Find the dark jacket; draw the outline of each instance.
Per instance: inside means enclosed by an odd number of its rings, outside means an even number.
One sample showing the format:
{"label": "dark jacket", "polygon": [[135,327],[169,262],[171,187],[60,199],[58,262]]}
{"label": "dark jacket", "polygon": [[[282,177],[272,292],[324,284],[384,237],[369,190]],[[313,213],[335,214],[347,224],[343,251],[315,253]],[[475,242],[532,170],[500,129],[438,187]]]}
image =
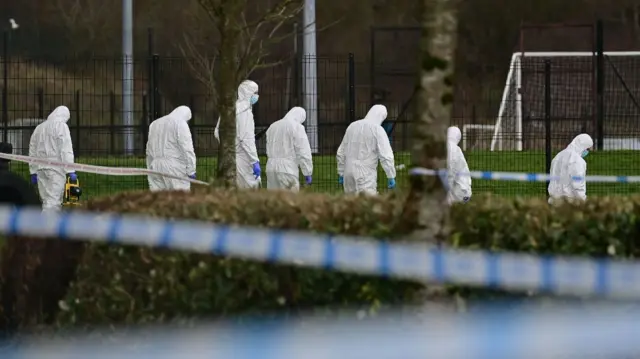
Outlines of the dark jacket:
{"label": "dark jacket", "polygon": [[[12,154],[12,145],[13,144],[9,143],[0,142],[0,153],[11,154]],[[10,160],[2,159],[0,159],[0,171],[8,171],[9,169]]]}

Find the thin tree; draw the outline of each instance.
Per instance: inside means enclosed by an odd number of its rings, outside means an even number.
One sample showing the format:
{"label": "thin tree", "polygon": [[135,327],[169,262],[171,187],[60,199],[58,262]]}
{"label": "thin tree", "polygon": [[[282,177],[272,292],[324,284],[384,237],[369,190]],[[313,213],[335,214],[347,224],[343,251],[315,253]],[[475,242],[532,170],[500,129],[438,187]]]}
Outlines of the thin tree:
{"label": "thin tree", "polygon": [[292,34],[284,30],[284,25],[293,22],[302,9],[300,0],[282,0],[261,2],[261,7],[256,9],[248,7],[249,0],[198,0],[202,12],[207,16],[217,33],[217,46],[211,43],[212,55],[203,55],[199,46],[195,46],[187,37],[182,52],[193,59],[191,63],[192,69],[198,78],[207,88],[214,99],[220,115],[218,164],[217,177],[226,186],[234,186],[236,177],[235,150],[236,126],[235,121],[235,103],[239,84],[258,68],[273,66],[273,63],[266,63],[270,47]]}
{"label": "thin tree", "polygon": [[[446,131],[450,122],[452,97],[452,79],[457,27],[456,0],[421,0],[421,14],[422,33],[420,45],[421,61],[415,116],[413,123],[412,161],[415,166],[433,169],[446,168]],[[446,193],[441,178],[430,176],[412,176],[410,180],[411,188],[404,210],[403,217],[419,225],[413,235],[422,240],[443,241],[448,235],[446,225],[448,210],[445,200]]]}

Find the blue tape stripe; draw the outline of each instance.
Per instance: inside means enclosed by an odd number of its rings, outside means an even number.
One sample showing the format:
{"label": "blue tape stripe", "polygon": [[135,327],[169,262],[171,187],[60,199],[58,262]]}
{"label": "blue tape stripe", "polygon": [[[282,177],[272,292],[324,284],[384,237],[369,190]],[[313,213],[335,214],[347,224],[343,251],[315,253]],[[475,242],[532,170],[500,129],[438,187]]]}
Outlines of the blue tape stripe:
{"label": "blue tape stripe", "polygon": [[117,242],[120,232],[120,230],[122,222],[122,217],[120,216],[116,216],[118,217],[113,217],[110,222],[108,231],[107,238],[106,237],[107,242],[112,244]]}
{"label": "blue tape stripe", "polygon": [[438,248],[433,248],[430,252],[431,259],[432,263],[433,280],[437,282],[446,282],[445,273],[444,259],[442,251]]}
{"label": "blue tape stripe", "polygon": [[222,255],[226,255],[226,250],[229,231],[229,227],[227,225],[213,231],[213,246],[212,250],[213,254]]}
{"label": "blue tape stripe", "polygon": [[389,243],[385,241],[380,241],[378,248],[378,270],[379,274],[383,277],[388,277],[391,275],[390,262],[390,254]]}
{"label": "blue tape stripe", "polygon": [[485,258],[487,265],[487,272],[486,276],[487,280],[487,286],[492,287],[498,287],[500,283],[499,278],[500,280],[499,269],[499,254],[487,252]]}
{"label": "blue tape stripe", "polygon": [[553,277],[553,271],[554,263],[551,257],[547,256],[540,257],[541,267],[541,278],[542,276],[541,285],[541,290],[548,292],[552,292],[555,288],[555,281]]}
{"label": "blue tape stripe", "polygon": [[269,238],[269,252],[267,256],[267,261],[272,262],[277,262],[281,255],[281,248],[283,233],[279,231],[273,231]]}
{"label": "blue tape stripe", "polygon": [[333,235],[326,236],[325,243],[323,261],[323,268],[328,269],[334,269],[335,265],[335,246],[333,242]]}
{"label": "blue tape stripe", "polygon": [[597,261],[596,272],[596,277],[595,290],[596,294],[602,296],[606,296],[608,293],[608,288],[609,286],[607,281],[608,279],[607,275],[608,273],[609,262],[605,260]]}
{"label": "blue tape stripe", "polygon": [[70,216],[70,212],[63,212],[60,218],[59,219],[57,233],[57,237],[60,239],[69,239],[68,236],[68,224]]}
{"label": "blue tape stripe", "polygon": [[19,234],[19,226],[20,214],[22,213],[16,206],[15,209],[14,207],[10,213],[9,220],[9,222],[8,235],[14,235]]}
{"label": "blue tape stripe", "polygon": [[174,223],[170,221],[165,222],[165,223],[161,232],[160,239],[158,246],[162,248],[170,247],[171,243],[172,243],[173,233]]}

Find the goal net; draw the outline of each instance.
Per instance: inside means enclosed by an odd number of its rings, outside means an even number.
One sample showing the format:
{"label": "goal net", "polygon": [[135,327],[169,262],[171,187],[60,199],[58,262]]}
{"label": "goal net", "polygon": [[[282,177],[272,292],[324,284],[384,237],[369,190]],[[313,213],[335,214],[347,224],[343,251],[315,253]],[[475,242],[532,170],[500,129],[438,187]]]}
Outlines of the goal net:
{"label": "goal net", "polygon": [[[551,67],[550,86],[551,101],[550,105],[553,137],[553,147],[564,146],[574,136],[581,132],[593,133],[595,129],[596,89],[596,55],[590,52],[519,52],[513,54],[501,100],[490,146],[491,151],[522,151],[523,149],[540,150],[544,149],[545,109],[545,61],[549,59]],[[640,52],[605,52],[605,87],[604,96],[607,132],[613,136],[628,137],[628,133],[640,131],[635,121],[640,114]]]}

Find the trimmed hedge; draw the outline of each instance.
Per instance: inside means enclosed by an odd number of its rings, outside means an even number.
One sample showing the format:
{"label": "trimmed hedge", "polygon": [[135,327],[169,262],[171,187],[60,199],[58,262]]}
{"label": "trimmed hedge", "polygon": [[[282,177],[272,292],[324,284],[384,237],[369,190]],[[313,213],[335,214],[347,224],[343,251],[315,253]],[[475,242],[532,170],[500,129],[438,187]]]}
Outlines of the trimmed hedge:
{"label": "trimmed hedge", "polygon": [[[92,244],[87,246],[84,258],[79,267],[76,281],[72,283],[58,319],[61,325],[127,324],[163,321],[179,317],[243,315],[268,315],[277,311],[280,316],[283,311],[293,314],[319,307],[347,307],[375,311],[384,305],[416,302],[422,285],[378,278],[283,266],[158,249]],[[125,213],[139,213],[166,218],[196,219],[213,222],[283,229],[297,229],[356,235],[370,235],[378,237],[395,237],[408,233],[409,228],[397,228],[396,221],[402,208],[402,199],[394,195],[375,197],[336,196],[303,192],[297,195],[286,192],[248,191],[227,191],[220,189],[196,190],[189,194],[177,192],[155,193],[128,193],[87,203],[87,210]]]}
{"label": "trimmed hedge", "polygon": [[[75,281],[70,288],[58,317],[59,325],[131,324],[170,320],[175,318],[238,315],[267,315],[275,311],[291,313],[317,307],[355,307],[376,310],[385,305],[418,303],[424,286],[412,283],[309,269],[293,268],[218,257],[144,248],[90,244],[87,248]],[[450,245],[457,247],[562,254],[635,256],[637,251],[634,240],[639,234],[640,197],[596,198],[583,205],[549,206],[545,201],[536,199],[509,199],[489,197],[474,197],[473,202],[452,208]],[[128,213],[142,213],[158,217],[199,219],[213,222],[285,229],[309,229],[313,231],[396,238],[411,231],[412,221],[403,221],[404,228],[397,227],[404,197],[394,194],[376,197],[335,196],[309,193],[292,194],[262,191],[234,192],[212,189],[183,193],[129,193],[90,202],[87,206],[89,210]],[[450,288],[458,294],[495,297],[497,292]]]}
{"label": "trimmed hedge", "polygon": [[638,255],[638,247],[635,243],[640,237],[640,196],[624,197],[596,197],[583,204],[565,203],[561,205],[550,206],[544,199],[506,199],[498,197],[484,196],[465,205],[454,207],[451,217],[452,232],[450,241],[452,246],[458,247],[527,252],[542,254],[604,256],[616,255],[626,257],[634,257]]}

